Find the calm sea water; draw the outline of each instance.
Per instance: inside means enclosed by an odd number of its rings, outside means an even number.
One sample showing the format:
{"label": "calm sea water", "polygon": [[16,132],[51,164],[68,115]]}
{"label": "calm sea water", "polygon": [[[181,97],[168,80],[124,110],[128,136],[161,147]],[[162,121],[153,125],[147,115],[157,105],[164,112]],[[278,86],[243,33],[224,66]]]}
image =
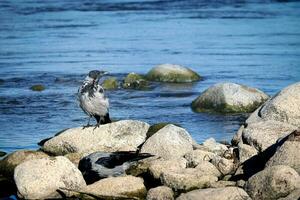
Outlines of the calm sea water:
{"label": "calm sea water", "polygon": [[[49,1],[31,0],[0,0],[0,149],[8,152],[18,149],[36,148],[38,141],[66,128],[80,126],[88,121],[76,102],[76,93],[81,81],[89,70],[98,69],[109,71],[112,76],[116,76],[120,79],[130,72],[145,73],[155,65],[163,63],[181,64],[192,68],[204,77],[203,81],[192,84],[161,84],[148,91],[123,90],[107,91],[111,104],[111,116],[115,119],[138,119],[152,124],[159,122],[171,122],[179,124],[188,130],[197,141],[201,142],[210,137],[214,137],[218,140],[230,140],[244,119],[246,115],[217,115],[201,113],[193,113],[190,108],[190,102],[211,85],[219,82],[230,81],[258,88],[272,95],[284,87],[300,80],[300,1],[255,1],[157,0],[109,0],[89,1],[53,0]],[[48,88],[42,92],[33,92],[28,88],[34,84],[43,84]]]}

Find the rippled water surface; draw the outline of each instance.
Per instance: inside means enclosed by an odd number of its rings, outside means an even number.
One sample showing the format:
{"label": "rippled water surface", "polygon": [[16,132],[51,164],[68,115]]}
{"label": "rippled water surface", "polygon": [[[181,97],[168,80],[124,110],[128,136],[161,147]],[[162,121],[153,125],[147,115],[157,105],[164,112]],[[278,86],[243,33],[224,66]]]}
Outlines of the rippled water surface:
{"label": "rippled water surface", "polygon": [[[203,81],[191,84],[158,84],[150,91],[121,90],[107,91],[111,104],[111,116],[115,119],[139,119],[151,124],[159,122],[171,122],[179,124],[188,130],[197,141],[201,142],[210,137],[214,137],[218,140],[229,140],[244,120],[245,115],[219,115],[191,112],[190,102],[211,85],[219,82],[230,81],[256,87],[271,95],[273,95],[285,86],[300,80],[300,1],[230,1],[172,0],[109,0],[89,1],[53,0],[49,1],[29,0],[0,0],[0,150],[9,151],[26,148],[37,148],[37,142],[63,129],[83,125],[88,121],[76,102],[77,87],[90,69],[104,69],[120,79],[130,72],[145,73],[154,66],[161,63],[171,63],[184,65],[192,68],[204,77]],[[34,92],[29,89],[33,84],[44,84],[47,89],[42,92]]]}

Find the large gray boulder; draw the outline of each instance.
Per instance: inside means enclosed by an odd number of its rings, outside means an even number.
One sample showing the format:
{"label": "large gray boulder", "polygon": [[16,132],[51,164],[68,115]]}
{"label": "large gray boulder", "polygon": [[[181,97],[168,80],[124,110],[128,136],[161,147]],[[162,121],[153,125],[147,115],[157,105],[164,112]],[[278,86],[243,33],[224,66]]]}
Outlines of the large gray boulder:
{"label": "large gray boulder", "polygon": [[211,152],[202,150],[200,149],[195,149],[197,150],[193,150],[185,154],[184,157],[187,160],[189,168],[190,167],[195,167],[200,163],[206,161],[210,161],[214,156],[215,158],[216,154]]}
{"label": "large gray boulder", "polygon": [[147,132],[149,127],[149,124],[140,121],[132,120],[124,120],[108,124],[102,125],[99,128],[89,127],[83,129],[82,127],[68,129],[64,131],[58,135],[49,140],[45,142],[42,148],[45,151],[55,155],[64,155],[70,153],[82,153],[100,151],[110,152],[121,151],[133,151],[137,150],[137,147],[145,141]]}
{"label": "large gray boulder", "polygon": [[239,158],[239,162],[242,163],[247,160],[256,155],[257,155],[258,152],[257,151],[254,147],[246,144],[240,143],[238,145]]}
{"label": "large gray boulder", "polygon": [[295,170],[288,166],[282,165],[277,165],[275,166],[269,167],[261,171],[254,175],[246,182],[245,189],[248,194],[254,199],[266,200],[273,199],[277,199],[282,197],[286,197],[288,195],[293,191],[300,188],[300,178],[298,174]]}
{"label": "large gray boulder", "polygon": [[228,149],[226,145],[216,142],[214,138],[210,138],[208,139],[203,142],[203,146],[205,147],[211,152],[215,153],[219,155],[224,155],[225,151],[229,150]]}
{"label": "large gray boulder", "polygon": [[206,90],[197,98],[192,102],[192,107],[194,111],[199,112],[210,112],[231,113],[247,113],[252,112],[256,109],[268,99],[268,95],[257,89],[248,87],[243,85],[228,82],[226,83],[219,83],[212,86]]}
{"label": "large gray boulder", "polygon": [[24,162],[30,160],[36,159],[49,157],[48,155],[43,152],[39,151],[27,150],[19,150],[9,154],[2,160],[0,160],[0,174],[10,178],[13,177],[15,167]]}
{"label": "large gray boulder", "polygon": [[173,171],[186,168],[187,164],[187,161],[183,158],[176,158],[178,159],[174,159],[168,160],[160,159],[152,161],[151,162],[149,165],[149,171],[153,178],[158,179],[159,179],[162,174],[166,172]]}
{"label": "large gray boulder", "polygon": [[262,108],[259,113],[260,113],[260,117],[265,120],[272,120],[284,122],[295,126],[300,127],[300,82],[297,82],[297,83],[290,85],[282,90],[270,99]]}
{"label": "large gray boulder", "polygon": [[148,80],[162,82],[171,82],[182,83],[198,81],[202,78],[197,74],[197,73],[186,67],[180,66],[181,65],[167,64],[163,64],[157,66],[153,68],[148,72],[146,76]]}
{"label": "large gray boulder", "polygon": [[195,143],[194,141],[188,132],[184,129],[174,125],[170,124],[161,129],[149,138],[148,138],[144,144],[141,149],[141,153],[148,153],[159,156],[166,159],[175,159],[180,157],[184,155],[188,152],[192,150],[193,150],[193,144]]}
{"label": "large gray boulder", "polygon": [[267,163],[267,167],[279,165],[287,165],[291,167],[297,171],[299,175],[300,173],[300,156],[299,152],[300,146],[300,130],[294,132],[292,136],[279,147],[276,152]]}
{"label": "large gray boulder", "polygon": [[270,120],[266,121],[262,121],[254,123],[248,124],[248,125],[243,131],[242,137],[244,142],[254,147],[258,152],[262,152],[275,143],[278,139],[288,135],[289,134],[296,129],[298,128],[295,126],[281,122],[277,121]]}
{"label": "large gray boulder", "polygon": [[63,188],[74,190],[78,190],[84,188],[86,185],[81,173],[67,158],[60,156],[56,157],[53,157],[37,159],[26,161],[22,163],[15,168],[14,178],[18,191],[18,197],[26,199],[38,199],[63,198],[57,191],[58,189]]}
{"label": "large gray boulder", "polygon": [[251,200],[251,199],[248,195],[243,189],[236,187],[225,187],[221,188],[215,188],[201,189],[190,191],[191,192],[181,194],[177,199],[178,200],[226,200]]}

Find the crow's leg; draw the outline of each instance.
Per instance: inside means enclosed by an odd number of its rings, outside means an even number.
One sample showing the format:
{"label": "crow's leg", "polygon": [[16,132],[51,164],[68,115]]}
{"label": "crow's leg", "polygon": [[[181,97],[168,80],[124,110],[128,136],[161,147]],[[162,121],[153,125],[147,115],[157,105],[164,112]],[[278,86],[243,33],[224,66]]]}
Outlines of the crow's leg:
{"label": "crow's leg", "polygon": [[96,124],[94,129],[99,128],[101,123],[101,117],[97,115],[94,116],[97,122],[97,124]]}
{"label": "crow's leg", "polygon": [[87,125],[83,126],[83,130],[84,129],[91,126],[90,123],[91,116],[89,116]]}

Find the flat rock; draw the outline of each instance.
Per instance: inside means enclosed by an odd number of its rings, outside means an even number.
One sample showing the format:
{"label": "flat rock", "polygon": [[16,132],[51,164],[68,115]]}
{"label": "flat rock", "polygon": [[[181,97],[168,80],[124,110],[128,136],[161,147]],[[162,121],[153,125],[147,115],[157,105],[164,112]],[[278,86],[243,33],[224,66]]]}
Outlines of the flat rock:
{"label": "flat rock", "polygon": [[55,155],[64,155],[70,153],[82,153],[100,151],[110,152],[121,151],[133,151],[137,150],[138,146],[144,142],[146,138],[146,134],[149,128],[149,124],[139,121],[133,120],[124,120],[103,125],[102,124],[99,128],[89,127],[83,129],[82,127],[68,129],[64,131],[58,135],[45,142],[42,148],[45,151],[51,153]]}
{"label": "flat rock", "polygon": [[161,129],[149,138],[146,141],[142,147],[141,150],[142,153],[148,153],[159,156],[166,159],[171,159],[178,158],[184,155],[188,152],[192,150],[193,150],[193,144],[194,142],[189,133],[184,129],[174,125],[170,124]]}
{"label": "flat rock", "polygon": [[261,171],[254,175],[246,182],[245,187],[246,192],[254,199],[266,200],[267,199],[277,199],[282,197],[286,197],[288,195],[293,191],[300,188],[300,178],[298,174],[295,170],[288,166],[282,165],[276,165],[278,166],[273,166],[265,169]]}
{"label": "flat rock", "polygon": [[18,191],[18,197],[26,199],[37,199],[62,198],[60,194],[56,190],[60,188],[64,188],[78,190],[85,187],[86,185],[81,173],[67,158],[60,156],[56,157],[52,157],[30,160],[24,162],[19,165],[15,168],[14,178]]}
{"label": "flat rock", "polygon": [[39,151],[27,150],[19,150],[9,154],[2,160],[0,160],[0,174],[1,174],[7,177],[13,177],[15,167],[20,164],[26,161],[36,159],[49,157],[48,155],[43,152]]}
{"label": "flat rock", "polygon": [[199,112],[209,112],[232,113],[247,113],[252,112],[256,109],[267,100],[269,96],[257,89],[234,83],[227,82],[225,83],[219,83],[214,85],[210,87],[206,90],[197,98],[192,102],[192,107],[194,111]]}
{"label": "flat rock", "polygon": [[226,187],[222,188],[214,188],[202,189],[190,191],[191,192],[181,194],[176,200],[251,200],[251,199],[248,195],[243,189],[236,187]]}
{"label": "flat rock", "polygon": [[197,73],[186,67],[180,66],[181,65],[167,64],[163,64],[157,66],[153,68],[148,72],[146,76],[148,80],[152,81],[165,82],[185,83],[190,82],[199,81],[201,78]]}
{"label": "flat rock", "polygon": [[254,147],[259,152],[261,152],[275,143],[278,139],[288,135],[289,134],[293,131],[297,129],[297,127],[282,122],[269,120],[267,121],[263,121],[255,123],[250,123],[243,131],[242,137],[244,142]]}
{"label": "flat rock", "polygon": [[174,193],[171,188],[170,188],[166,186],[159,186],[155,188],[152,188],[148,191],[147,195],[146,200],[173,200],[174,198]]}

